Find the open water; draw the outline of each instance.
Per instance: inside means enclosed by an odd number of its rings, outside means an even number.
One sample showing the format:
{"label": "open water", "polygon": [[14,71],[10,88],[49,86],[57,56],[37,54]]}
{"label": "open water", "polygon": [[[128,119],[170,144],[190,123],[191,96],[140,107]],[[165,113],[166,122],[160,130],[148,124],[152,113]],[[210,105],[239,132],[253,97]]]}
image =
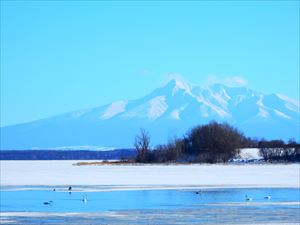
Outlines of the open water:
{"label": "open water", "polygon": [[[72,192],[67,192],[67,187],[35,187],[34,189],[25,190],[12,188],[2,188],[1,193],[1,216],[2,224],[8,223],[15,224],[136,224],[251,224],[277,224],[281,223],[292,224],[298,224],[300,220],[300,190],[296,188],[231,188],[183,190],[153,190],[101,191],[85,192],[80,189],[72,188]],[[43,203],[52,201],[51,205]],[[266,199],[265,196],[271,196],[271,199]],[[245,196],[253,200],[248,201]],[[82,200],[86,198],[86,203]]]}

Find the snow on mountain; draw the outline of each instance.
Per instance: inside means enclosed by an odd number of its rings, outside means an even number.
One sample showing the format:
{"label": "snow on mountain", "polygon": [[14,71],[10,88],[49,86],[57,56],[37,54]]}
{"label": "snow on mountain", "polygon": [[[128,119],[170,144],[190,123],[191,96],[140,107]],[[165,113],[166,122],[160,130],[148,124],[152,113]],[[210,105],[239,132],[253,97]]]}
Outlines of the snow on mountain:
{"label": "snow on mountain", "polygon": [[[63,146],[59,147],[50,147],[47,149],[44,150],[64,150],[62,151],[69,150],[81,150],[98,151],[108,151],[115,150],[115,148],[111,147],[107,147],[91,146]],[[38,148],[37,149],[38,151]]]}
{"label": "snow on mountain", "polygon": [[290,119],[292,118],[283,113],[278,110],[274,109],[274,112],[279,116],[285,119]]}
{"label": "snow on mountain", "polygon": [[109,107],[107,107],[105,111],[101,117],[103,119],[109,119],[114,116],[125,111],[125,106],[126,108],[127,101],[120,101],[112,103]]}
{"label": "snow on mountain", "polygon": [[134,108],[123,114],[123,117],[131,118],[138,117],[136,118],[141,118],[156,119],[160,117],[165,112],[168,107],[165,96],[157,96],[142,104]]}
{"label": "snow on mountain", "polygon": [[258,117],[259,116],[260,116],[264,118],[268,118],[269,116],[269,114],[266,107],[264,105],[262,99],[263,101],[263,95],[261,95],[260,94],[259,99],[256,103],[259,109]]}
{"label": "snow on mountain", "polygon": [[287,139],[293,137],[299,139],[299,119],[300,115],[299,102],[281,94],[264,94],[245,87],[230,87],[220,84],[216,84],[208,88],[202,88],[198,86],[193,86],[184,81],[172,80],[164,86],[159,88],[142,98],[130,101],[124,100],[91,109],[67,113],[41,120],[23,124],[1,128],[1,149],[31,149],[35,148],[46,149],[50,147],[71,146],[132,147],[134,138],[141,127],[149,131],[153,145],[164,143],[170,138],[183,135],[192,127],[196,125],[206,123],[212,120],[221,122],[225,121],[241,129],[246,135],[254,137],[277,138]]}
{"label": "snow on mountain", "polygon": [[299,112],[300,107],[299,106],[299,102],[298,102],[295,100],[281,94],[276,94],[277,98],[278,97],[285,102],[285,107],[288,108],[288,109],[299,113],[300,111]]}
{"label": "snow on mountain", "polygon": [[182,90],[186,93],[192,96],[193,96],[192,92],[191,91],[191,85],[189,84],[185,81],[174,80],[174,81],[170,83],[175,83],[174,87],[172,91],[172,95],[175,95],[177,91],[181,89]]}

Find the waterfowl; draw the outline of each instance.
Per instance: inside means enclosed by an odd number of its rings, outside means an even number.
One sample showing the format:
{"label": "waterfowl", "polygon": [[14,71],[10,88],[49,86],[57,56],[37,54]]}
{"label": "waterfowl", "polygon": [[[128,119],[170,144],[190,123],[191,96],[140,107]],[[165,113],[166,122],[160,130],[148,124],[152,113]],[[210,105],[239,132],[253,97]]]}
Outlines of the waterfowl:
{"label": "waterfowl", "polygon": [[271,196],[265,196],[264,199],[266,199],[270,200],[271,198]]}
{"label": "waterfowl", "polygon": [[246,195],[246,201],[252,201],[253,199],[249,197]]}
{"label": "waterfowl", "polygon": [[70,185],[68,189],[70,192],[72,189],[72,187]]}
{"label": "waterfowl", "polygon": [[87,201],[87,199],[85,195],[82,200],[85,204]]}
{"label": "waterfowl", "polygon": [[45,202],[43,203],[44,205],[48,205],[52,204],[53,201],[48,201],[50,202]]}

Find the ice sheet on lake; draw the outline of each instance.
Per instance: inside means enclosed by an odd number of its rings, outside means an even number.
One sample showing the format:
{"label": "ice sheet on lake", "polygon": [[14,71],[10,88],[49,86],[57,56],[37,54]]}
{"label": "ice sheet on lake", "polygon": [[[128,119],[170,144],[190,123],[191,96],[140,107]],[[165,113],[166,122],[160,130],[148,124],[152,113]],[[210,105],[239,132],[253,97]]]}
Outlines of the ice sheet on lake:
{"label": "ice sheet on lake", "polygon": [[91,187],[103,189],[107,188],[130,189],[169,188],[220,187],[299,187],[300,168],[300,164],[281,164],[271,165],[267,164],[259,165],[109,165],[77,166],[72,165],[80,161],[55,161],[1,161],[1,174],[0,178],[1,186],[57,186],[76,185],[91,189]]}

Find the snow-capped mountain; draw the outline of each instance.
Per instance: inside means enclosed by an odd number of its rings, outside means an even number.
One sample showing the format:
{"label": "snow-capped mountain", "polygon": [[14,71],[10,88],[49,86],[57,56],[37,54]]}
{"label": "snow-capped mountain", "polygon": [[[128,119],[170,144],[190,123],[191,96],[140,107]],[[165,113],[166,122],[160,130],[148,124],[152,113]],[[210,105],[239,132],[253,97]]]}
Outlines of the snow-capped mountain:
{"label": "snow-capped mountain", "polygon": [[237,127],[248,136],[271,139],[276,138],[286,139],[293,138],[299,139],[299,121],[300,115],[299,102],[280,94],[271,94],[267,95],[244,87],[230,87],[220,84],[216,84],[207,89],[196,86],[192,86],[186,82],[181,82],[177,80],[172,80],[166,85],[139,99],[129,101],[125,100],[114,102],[110,104],[95,108],[67,113],[33,122],[1,128],[1,149],[43,149],[56,148],[62,146],[78,146],[125,147],[132,147],[135,135],[139,132],[140,128],[144,128],[150,132],[152,145],[164,143],[175,136],[180,137],[185,134],[192,127],[196,125],[206,123],[212,120],[219,121],[225,121]]}

